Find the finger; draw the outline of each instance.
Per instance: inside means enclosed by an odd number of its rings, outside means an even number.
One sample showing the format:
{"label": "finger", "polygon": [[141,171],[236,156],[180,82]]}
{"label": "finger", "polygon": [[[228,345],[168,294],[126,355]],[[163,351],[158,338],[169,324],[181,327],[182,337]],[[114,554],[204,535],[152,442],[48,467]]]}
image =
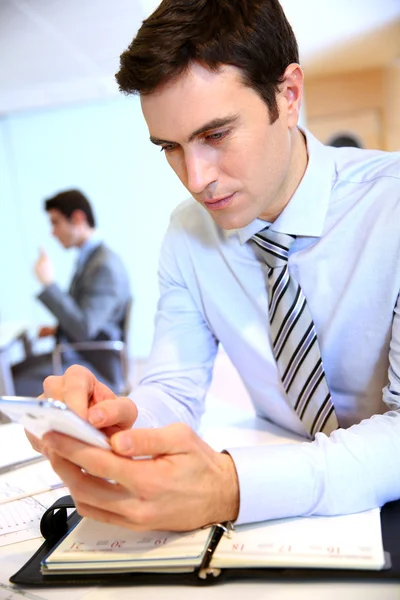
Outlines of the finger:
{"label": "finger", "polygon": [[173,454],[188,453],[193,447],[195,439],[200,440],[191,428],[186,425],[178,423],[159,428],[149,429],[139,429],[119,432],[113,435],[109,440],[114,451],[123,456],[157,456],[167,454]]}
{"label": "finger", "polygon": [[[66,485],[73,498],[78,513],[82,516],[89,517],[98,521],[110,523],[134,530],[148,530],[159,516],[159,511],[152,502],[143,502],[139,494],[135,495],[123,485],[110,482],[92,475],[87,470],[83,472],[81,468],[51,450],[49,454],[52,467]],[[101,509],[99,505],[99,498],[101,498]],[[128,461],[131,466],[134,462]]]}
{"label": "finger", "polygon": [[98,504],[101,497],[102,506],[108,509],[108,504],[127,497],[127,493],[124,487],[117,483],[112,482],[92,474],[59,454],[54,450],[49,450],[49,459],[53,468],[67,486],[72,494],[81,501]]}
{"label": "finger", "polygon": [[[148,529],[148,525],[140,524],[149,517],[154,518],[153,511],[146,509],[139,497],[134,497],[124,486],[101,479],[90,474],[51,450],[50,457],[51,465],[66,485],[74,500],[75,505],[80,515],[92,518],[99,521],[116,524],[133,529]],[[101,508],[99,508],[99,498],[101,498]]]}
{"label": "finger", "polygon": [[131,399],[126,397],[124,398],[118,398],[101,402],[90,408],[88,412],[88,421],[96,427],[101,428],[116,426],[120,429],[126,429],[131,428],[137,417],[138,411],[136,406]]}
{"label": "finger", "polygon": [[[147,520],[140,518],[141,511],[137,511],[133,512],[131,508],[129,512],[130,519],[123,516],[121,511],[115,512],[102,509],[95,505],[89,504],[85,504],[84,502],[78,501],[77,511],[82,516],[87,517],[99,522],[111,524],[135,531],[149,531],[150,527]],[[131,499],[129,503],[133,503]],[[136,512],[139,514],[136,516]]]}
{"label": "finger", "polygon": [[125,485],[125,481],[129,483],[128,465],[131,465],[133,461],[121,457],[110,451],[101,449],[65,435],[53,431],[45,434],[43,439],[46,444],[49,455],[54,453],[88,473],[97,478],[108,480],[112,480]]}
{"label": "finger", "polygon": [[80,416],[86,419],[89,404],[94,400],[98,401],[103,399],[116,397],[114,393],[106,386],[98,381],[92,373],[85,367],[75,365],[68,368],[62,377],[51,376],[45,379],[44,384],[44,392],[45,396],[57,399],[62,400],[73,410]]}
{"label": "finger", "polygon": [[47,450],[46,444],[41,440],[25,429],[25,434],[33,449],[38,452],[46,456],[48,455]]}

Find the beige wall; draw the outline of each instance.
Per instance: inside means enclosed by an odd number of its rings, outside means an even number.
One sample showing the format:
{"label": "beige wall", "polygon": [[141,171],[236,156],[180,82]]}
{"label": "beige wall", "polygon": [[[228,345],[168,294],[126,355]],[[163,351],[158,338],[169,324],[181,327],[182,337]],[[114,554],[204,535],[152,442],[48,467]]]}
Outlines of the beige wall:
{"label": "beige wall", "polygon": [[400,150],[400,21],[395,21],[382,30],[373,32],[369,35],[345,45],[330,56],[319,56],[314,61],[304,65],[305,77],[305,96],[308,128],[322,141],[329,143],[334,135],[349,132],[359,139],[364,147],[388,150]]}
{"label": "beige wall", "polygon": [[384,90],[385,98],[385,103],[386,109],[384,114],[385,118],[384,130],[385,134],[385,147],[389,150],[400,150],[400,58],[391,64],[385,72]]}
{"label": "beige wall", "polygon": [[399,61],[395,61],[390,65],[383,68],[331,75],[322,77],[306,78],[306,89],[307,123],[310,130],[322,141],[329,143],[335,134],[350,132],[359,139],[363,147],[390,150],[400,150],[400,66]]}

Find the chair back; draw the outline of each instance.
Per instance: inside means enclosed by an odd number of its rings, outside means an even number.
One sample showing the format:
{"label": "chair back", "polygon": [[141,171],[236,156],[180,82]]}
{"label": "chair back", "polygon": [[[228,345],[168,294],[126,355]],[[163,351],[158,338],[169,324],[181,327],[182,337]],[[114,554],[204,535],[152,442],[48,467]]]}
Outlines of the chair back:
{"label": "chair back", "polygon": [[122,361],[123,376],[125,389],[124,392],[128,393],[132,378],[132,372],[130,356],[130,337],[131,320],[133,304],[133,299],[131,296],[126,303],[125,313],[121,322],[122,338],[123,344],[123,348],[121,357]]}
{"label": "chair back", "polygon": [[133,299],[131,296],[127,301],[124,315],[121,322],[122,338],[122,342],[128,343],[130,335],[131,318],[132,314],[133,303]]}
{"label": "chair back", "polygon": [[[133,298],[129,298],[126,304],[125,311],[120,323],[122,335],[120,340],[93,340],[77,342],[65,342],[56,344],[52,353],[53,371],[54,375],[61,375],[64,371],[65,366],[62,358],[63,354],[68,352],[81,353],[85,361],[86,367],[86,360],[96,368],[93,355],[105,352],[111,352],[116,354],[121,367],[122,381],[118,382],[114,382],[115,387],[114,391],[120,395],[126,395],[131,391],[133,378],[133,369],[131,366],[129,337],[133,302]],[[73,359],[79,364],[79,360]]]}

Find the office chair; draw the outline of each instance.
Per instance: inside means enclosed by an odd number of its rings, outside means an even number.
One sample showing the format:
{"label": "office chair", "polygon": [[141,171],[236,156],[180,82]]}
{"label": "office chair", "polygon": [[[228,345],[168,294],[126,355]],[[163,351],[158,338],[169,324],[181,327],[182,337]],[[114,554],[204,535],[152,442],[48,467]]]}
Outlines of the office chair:
{"label": "office chair", "polygon": [[122,380],[114,390],[117,395],[126,395],[130,392],[132,387],[131,382],[132,373],[131,372],[129,356],[129,338],[133,300],[131,297],[127,303],[125,313],[122,322],[122,340],[115,341],[109,340],[60,343],[55,346],[52,353],[53,373],[60,376],[63,372],[62,359],[62,353],[70,351],[81,351],[88,355],[92,351],[114,351],[118,353],[120,359],[122,370]]}

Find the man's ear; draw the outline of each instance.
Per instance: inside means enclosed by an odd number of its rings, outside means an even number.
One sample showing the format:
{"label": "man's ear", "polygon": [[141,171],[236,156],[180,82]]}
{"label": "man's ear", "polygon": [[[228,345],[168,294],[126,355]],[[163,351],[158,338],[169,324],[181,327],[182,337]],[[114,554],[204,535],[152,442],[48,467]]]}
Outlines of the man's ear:
{"label": "man's ear", "polygon": [[286,69],[283,77],[283,81],[281,85],[279,94],[285,106],[285,112],[287,116],[287,123],[289,128],[293,128],[297,125],[300,113],[300,110],[303,93],[303,83],[304,79],[303,72],[299,64],[295,63],[291,63]]}
{"label": "man's ear", "polygon": [[87,223],[87,219],[86,215],[83,210],[77,209],[73,211],[71,215],[70,220],[73,225],[79,225]]}

